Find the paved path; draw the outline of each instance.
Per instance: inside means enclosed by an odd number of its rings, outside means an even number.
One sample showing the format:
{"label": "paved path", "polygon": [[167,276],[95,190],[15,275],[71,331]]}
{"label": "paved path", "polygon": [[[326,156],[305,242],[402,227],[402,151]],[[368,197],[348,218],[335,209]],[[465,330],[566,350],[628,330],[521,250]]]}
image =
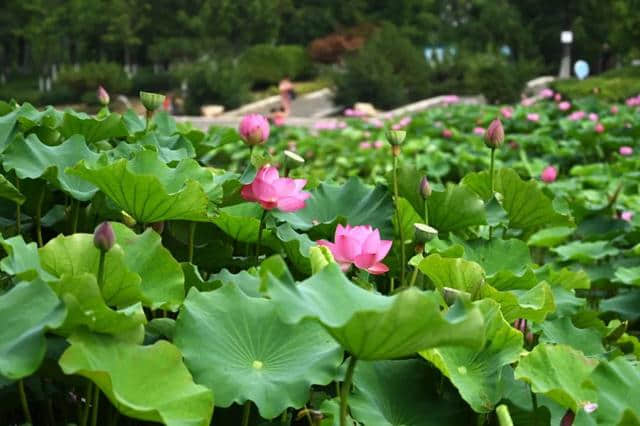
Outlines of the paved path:
{"label": "paved path", "polygon": [[[292,101],[291,108],[291,117],[313,117],[317,118],[330,116],[340,111],[342,108],[334,106],[332,93],[327,87],[298,97]],[[262,100],[246,105],[238,109],[226,112],[221,117],[226,118],[240,116],[250,113],[257,113],[265,115],[269,114],[272,108],[276,108],[280,106],[280,96],[272,96]]]}

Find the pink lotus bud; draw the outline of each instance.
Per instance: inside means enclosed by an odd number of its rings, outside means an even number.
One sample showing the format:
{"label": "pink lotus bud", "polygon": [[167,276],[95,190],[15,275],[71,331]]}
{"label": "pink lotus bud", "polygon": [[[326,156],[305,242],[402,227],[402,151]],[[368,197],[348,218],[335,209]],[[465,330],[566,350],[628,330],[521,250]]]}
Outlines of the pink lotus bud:
{"label": "pink lotus bud", "polygon": [[531,121],[532,122],[538,122],[540,118],[539,114],[537,113],[530,113],[528,114],[527,115],[527,120]]}
{"label": "pink lotus bud", "polygon": [[239,126],[239,132],[241,137],[245,143],[250,146],[260,145],[266,142],[269,136],[270,127],[266,118],[259,114],[250,114],[243,117]]}
{"label": "pink lotus bud", "polygon": [[156,233],[161,234],[162,234],[165,226],[165,222],[164,221],[161,221],[157,222],[151,223],[151,227]]}
{"label": "pink lotus bud", "polygon": [[593,113],[589,113],[588,117],[590,121],[597,122],[599,118],[597,114]]}
{"label": "pink lotus bud", "polygon": [[571,103],[567,101],[563,101],[558,104],[558,108],[562,111],[566,111],[570,109],[571,107]]}
{"label": "pink lotus bud", "polygon": [[309,198],[311,194],[302,190],[306,183],[306,179],[298,179],[280,178],[276,167],[266,166],[259,170],[252,184],[244,185],[241,191],[241,195],[245,200],[253,202],[258,202],[264,209],[269,210],[276,208],[284,212],[290,212],[298,210],[305,207],[305,200]]}
{"label": "pink lotus bud", "polygon": [[567,410],[564,416],[562,417],[560,426],[572,426],[575,418],[575,414],[571,410]]}
{"label": "pink lotus bud", "polygon": [[620,219],[627,222],[631,222],[632,218],[633,220],[634,213],[630,211],[623,211],[620,215]]}
{"label": "pink lotus bud", "polygon": [[556,93],[554,97],[554,99],[556,102],[560,102],[562,99],[562,95],[560,93]]}
{"label": "pink lotus bud", "polygon": [[533,344],[534,340],[534,336],[532,332],[530,331],[528,331],[525,335],[525,340],[529,346],[530,345]]}
{"label": "pink lotus bud", "polygon": [[514,110],[510,107],[503,107],[500,111],[502,115],[505,119],[509,119],[513,117]]}
{"label": "pink lotus bud", "polygon": [[584,117],[586,113],[583,111],[576,111],[569,115],[569,120],[575,121],[582,120]]}
{"label": "pink lotus bud", "polygon": [[430,184],[426,176],[424,176],[421,180],[419,186],[419,191],[423,199],[425,199],[425,200],[431,195],[432,191]]}
{"label": "pink lotus bud", "polygon": [[485,134],[485,145],[489,148],[494,149],[499,148],[503,144],[505,135],[504,134],[504,129],[500,120],[495,118],[490,124]]}
{"label": "pink lotus bud", "polygon": [[473,133],[476,135],[480,136],[484,136],[485,132],[485,129],[482,127],[478,126],[474,128]]}
{"label": "pink lotus bud", "polygon": [[107,106],[110,102],[110,97],[108,93],[101,84],[98,88],[97,92],[97,96],[99,101],[103,106]]}
{"label": "pink lotus bud", "polygon": [[623,156],[628,156],[633,154],[633,150],[632,147],[628,146],[623,146],[619,148],[619,154]]}
{"label": "pink lotus bud", "polygon": [[115,243],[115,235],[112,227],[109,221],[105,221],[100,224],[95,228],[94,233],[93,241],[95,247],[102,251],[107,252],[112,248]]}
{"label": "pink lotus bud", "polygon": [[618,106],[614,105],[612,105],[610,109],[611,114],[615,114],[614,115],[618,113],[619,111],[619,110]]}
{"label": "pink lotus bud", "polygon": [[594,130],[598,133],[603,133],[605,130],[605,128],[602,123],[597,123],[594,128]]}
{"label": "pink lotus bud", "polygon": [[379,230],[375,229],[368,225],[361,225],[352,227],[349,225],[343,226],[339,224],[336,229],[333,243],[326,240],[322,240],[316,241],[318,245],[327,247],[331,252],[343,271],[347,271],[353,265],[360,269],[365,270],[372,274],[377,275],[387,272],[389,268],[381,262],[388,253],[392,244],[392,240],[381,240]]}
{"label": "pink lotus bud", "polygon": [[370,149],[372,147],[371,142],[367,141],[364,141],[359,144],[359,148],[365,150]]}
{"label": "pink lotus bud", "polygon": [[526,107],[531,106],[537,101],[533,98],[525,98],[521,100],[521,105],[525,106]]}
{"label": "pink lotus bud", "polygon": [[376,149],[380,149],[384,146],[384,142],[380,140],[376,140],[375,142],[374,140],[373,147]]}
{"label": "pink lotus bud", "polygon": [[556,180],[557,176],[557,169],[553,166],[548,166],[542,171],[541,176],[541,178],[544,182],[549,183],[553,182]]}
{"label": "pink lotus bud", "polygon": [[442,137],[449,139],[450,138],[453,136],[453,132],[451,130],[447,129],[443,129],[442,133]]}
{"label": "pink lotus bud", "polygon": [[550,98],[554,96],[554,91],[548,88],[544,88],[539,94],[542,98]]}

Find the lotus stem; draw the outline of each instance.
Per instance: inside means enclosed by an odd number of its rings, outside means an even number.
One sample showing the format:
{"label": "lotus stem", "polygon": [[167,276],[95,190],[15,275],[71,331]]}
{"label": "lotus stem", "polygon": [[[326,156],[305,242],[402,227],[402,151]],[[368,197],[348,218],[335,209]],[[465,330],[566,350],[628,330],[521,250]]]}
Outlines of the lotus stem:
{"label": "lotus stem", "polygon": [[251,401],[247,400],[244,405],[243,408],[242,426],[248,426],[251,415]]}
{"label": "lotus stem", "polygon": [[536,394],[533,391],[531,387],[530,386],[530,391],[532,403],[533,413],[533,425],[536,426],[538,425],[537,416],[537,408],[538,410],[537,398]]}
{"label": "lotus stem", "polygon": [[[20,203],[16,203],[16,225],[17,235],[21,235],[21,205]],[[15,186],[19,193],[20,190],[20,181],[18,177],[16,175],[16,184]]]}
{"label": "lotus stem", "polygon": [[145,127],[145,133],[147,133],[149,131],[151,123],[151,120],[153,115],[153,111],[149,110],[146,110],[145,113],[146,120]]}
{"label": "lotus stem", "polygon": [[502,404],[497,407],[496,412],[499,422],[500,426],[514,426],[507,406],[503,404]]}
{"label": "lotus stem", "polygon": [[29,408],[24,387],[24,383],[22,379],[18,381],[18,389],[21,403],[25,418],[26,422],[32,424],[32,419]]}
{"label": "lotus stem", "polygon": [[71,224],[71,234],[75,234],[77,232],[79,213],[80,205],[80,201],[75,199],[72,199],[71,204],[72,213]]}
{"label": "lotus stem", "polygon": [[424,205],[424,219],[425,225],[429,225],[429,216],[428,203],[426,199],[425,198]]}
{"label": "lotus stem", "polygon": [[[495,196],[494,195],[494,172],[495,152],[495,148],[491,148],[490,167],[490,174],[489,178],[490,182],[491,197]],[[493,229],[490,225],[489,228],[489,240],[493,239],[492,238],[492,233]]]}
{"label": "lotus stem", "polygon": [[267,213],[267,210],[263,210],[259,223],[258,236],[256,247],[256,256],[255,254],[256,260],[256,265],[254,266],[258,266],[259,262],[259,258],[261,249],[262,235],[264,225],[264,221]]}
{"label": "lotus stem", "polygon": [[89,381],[85,397],[85,405],[82,417],[81,422],[80,421],[81,426],[86,426],[88,421],[90,408],[91,404],[90,403],[93,392],[93,382]]}
{"label": "lotus stem", "polygon": [[45,191],[45,187],[43,186],[42,190],[38,199],[36,206],[36,212],[35,219],[37,238],[38,246],[41,247],[43,246],[43,242],[41,224],[41,216],[42,204],[44,199]]}
{"label": "lotus stem", "polygon": [[104,267],[106,255],[106,251],[102,250],[100,250],[99,266],[98,267],[97,282],[100,289],[102,289],[104,282]]}
{"label": "lotus stem", "polygon": [[409,287],[413,287],[417,278],[418,273],[418,269],[417,265],[414,269],[409,285]]}
{"label": "lotus stem", "polygon": [[351,389],[351,385],[353,380],[353,376],[357,359],[353,354],[349,362],[346,374],[345,379],[341,387],[340,404],[340,426],[347,426],[348,397],[350,393]]}
{"label": "lotus stem", "polygon": [[188,248],[188,259],[189,263],[193,263],[194,251],[194,243],[196,227],[196,222],[191,221],[189,224]]}
{"label": "lotus stem", "polygon": [[395,204],[396,221],[398,228],[398,232],[400,241],[401,257],[401,270],[400,285],[403,286],[405,282],[406,256],[404,240],[403,232],[400,220],[399,206],[398,203],[399,197],[397,172],[398,166],[398,156],[394,154],[393,161],[393,181]]}
{"label": "lotus stem", "polygon": [[99,406],[100,393],[100,389],[98,386],[94,386],[93,406],[91,426],[97,426],[97,422]]}

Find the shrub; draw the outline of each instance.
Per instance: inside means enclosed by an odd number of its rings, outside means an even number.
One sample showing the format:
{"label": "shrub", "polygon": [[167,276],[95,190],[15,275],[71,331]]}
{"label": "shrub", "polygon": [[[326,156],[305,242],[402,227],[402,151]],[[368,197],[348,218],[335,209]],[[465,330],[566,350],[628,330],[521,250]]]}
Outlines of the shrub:
{"label": "shrub", "polygon": [[632,96],[637,96],[640,92],[640,79],[631,77],[618,77],[610,78],[599,76],[589,78],[581,81],[575,79],[555,81],[552,85],[553,88],[570,99],[574,99],[596,95],[603,100],[612,101],[622,101]]}
{"label": "shrub", "polygon": [[300,46],[278,46],[263,44],[250,47],[240,58],[240,66],[245,74],[255,85],[262,86],[276,83],[286,76],[294,79],[296,78],[313,76],[313,65],[305,49]]}
{"label": "shrub", "polygon": [[97,90],[98,86],[101,85],[106,88],[108,92],[112,94],[123,93],[128,93],[131,86],[131,82],[121,65],[115,63],[103,62],[93,62],[81,65],[78,69],[68,66],[62,68],[59,75],[58,84],[68,87],[76,96],[80,97],[84,93]]}
{"label": "shrub", "polygon": [[180,83],[177,77],[172,73],[165,71],[161,71],[156,73],[150,68],[143,68],[134,75],[131,82],[131,88],[130,93],[137,95],[140,90],[155,92],[167,92],[179,88]]}

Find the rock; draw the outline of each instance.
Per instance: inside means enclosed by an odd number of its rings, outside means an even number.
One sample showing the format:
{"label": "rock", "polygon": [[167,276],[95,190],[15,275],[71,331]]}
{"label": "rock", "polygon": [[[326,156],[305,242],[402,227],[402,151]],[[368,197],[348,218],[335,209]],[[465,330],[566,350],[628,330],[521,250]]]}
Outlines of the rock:
{"label": "rock", "polygon": [[354,104],[354,109],[364,114],[364,115],[373,116],[377,114],[377,111],[374,106],[370,103],[359,102]]}
{"label": "rock", "polygon": [[218,105],[203,105],[201,108],[201,114],[206,117],[214,117],[220,115],[224,112],[224,106]]}

